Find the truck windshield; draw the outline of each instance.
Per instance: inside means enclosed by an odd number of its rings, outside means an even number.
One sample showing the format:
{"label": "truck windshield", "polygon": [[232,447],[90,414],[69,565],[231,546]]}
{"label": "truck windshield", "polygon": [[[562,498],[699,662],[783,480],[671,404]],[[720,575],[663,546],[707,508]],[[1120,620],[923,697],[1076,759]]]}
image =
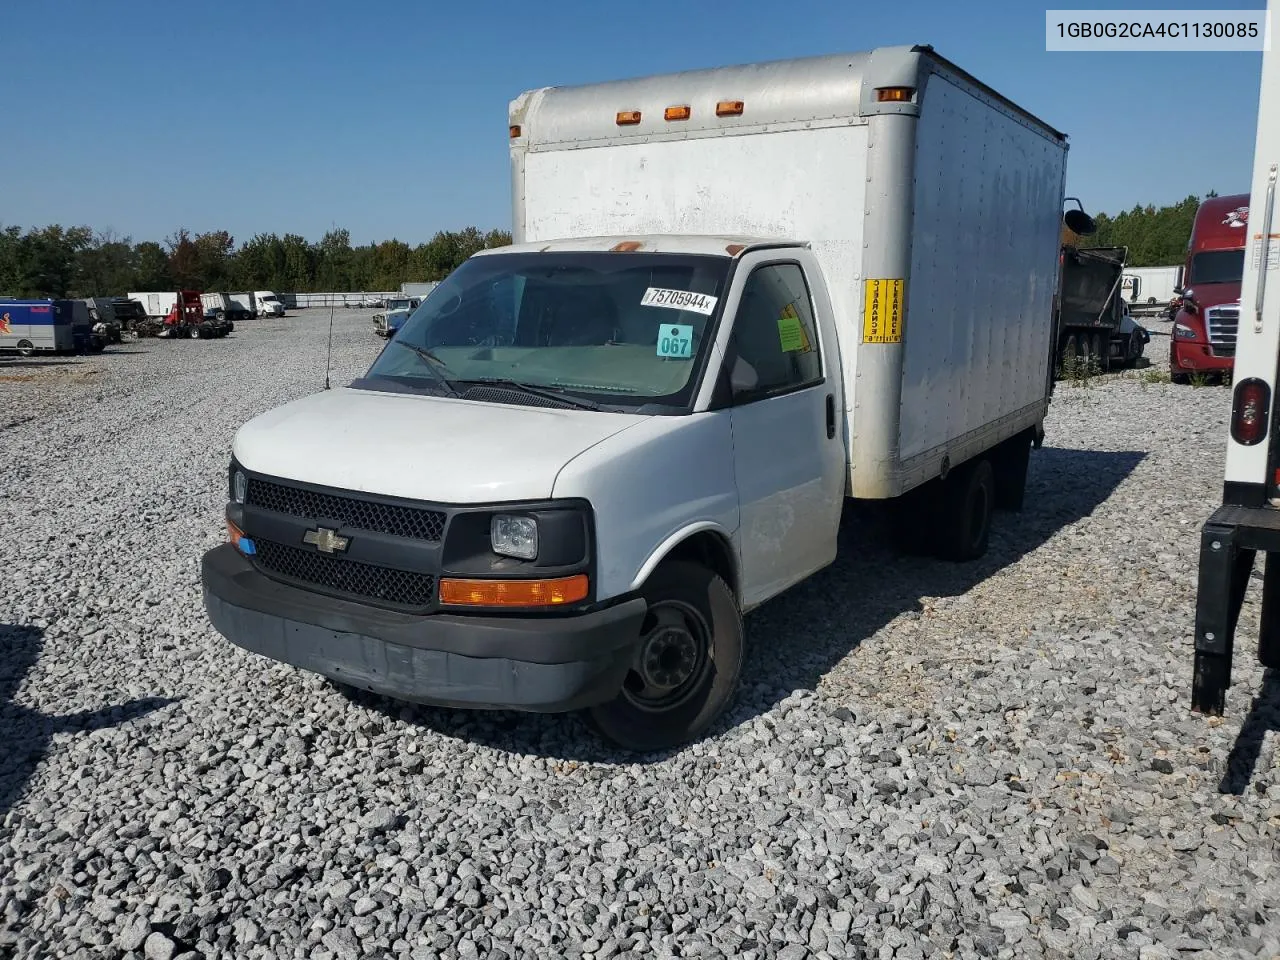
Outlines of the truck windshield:
{"label": "truck windshield", "polygon": [[1244,260],[1244,249],[1235,250],[1208,251],[1195,254],[1192,259],[1191,270],[1191,278],[1188,284],[1199,285],[1217,283],[1242,283]]}
{"label": "truck windshield", "polygon": [[455,388],[494,380],[553,390],[614,406],[658,404],[683,407],[690,402],[712,335],[712,322],[731,261],[723,257],[636,253],[543,253],[488,254],[468,260],[428,295],[372,365],[367,378],[396,380],[399,386],[434,392],[441,379]]}

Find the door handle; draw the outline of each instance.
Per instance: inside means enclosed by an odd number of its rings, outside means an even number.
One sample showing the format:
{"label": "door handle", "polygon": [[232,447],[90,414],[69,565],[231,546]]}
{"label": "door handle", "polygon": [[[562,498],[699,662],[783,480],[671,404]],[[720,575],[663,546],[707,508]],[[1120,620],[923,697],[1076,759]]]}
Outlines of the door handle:
{"label": "door handle", "polygon": [[825,399],[826,409],[826,433],[828,439],[834,439],[836,428],[835,421],[835,407],[833,394],[827,394]]}

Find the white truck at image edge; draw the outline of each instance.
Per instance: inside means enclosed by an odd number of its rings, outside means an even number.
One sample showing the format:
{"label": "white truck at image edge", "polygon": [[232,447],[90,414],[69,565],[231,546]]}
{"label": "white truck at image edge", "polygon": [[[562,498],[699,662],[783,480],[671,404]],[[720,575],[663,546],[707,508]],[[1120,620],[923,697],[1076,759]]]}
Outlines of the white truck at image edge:
{"label": "white truck at image edge", "polygon": [[237,431],[228,472],[228,543],[204,555],[205,605],[214,627],[237,645],[347,683],[413,702],[551,712],[585,707],[604,736],[631,750],[666,748],[703,733],[731,700],[742,662],[742,615],[833,562],[845,497],[894,501],[926,531],[938,553],[961,562],[983,555],[995,506],[1020,509],[1031,449],[1039,443],[1050,398],[1067,138],[925,47],[892,48],[523,93],[509,110],[515,244],[477,253],[430,293],[359,381],[269,410]]}
{"label": "white truck at image edge", "polygon": [[[1272,671],[1280,670],[1280,432],[1275,411],[1280,351],[1280,214],[1277,196],[1280,180],[1280,53],[1273,47],[1263,52],[1249,206],[1249,235],[1244,253],[1228,435],[1226,441],[1222,503],[1201,527],[1191,703],[1193,711],[1220,717],[1225,711],[1227,690],[1231,687],[1235,632],[1258,553],[1264,554],[1257,648],[1258,661]],[[1280,12],[1280,0],[1267,0],[1272,23]],[[1268,697],[1266,685],[1253,704],[1265,703]]]}

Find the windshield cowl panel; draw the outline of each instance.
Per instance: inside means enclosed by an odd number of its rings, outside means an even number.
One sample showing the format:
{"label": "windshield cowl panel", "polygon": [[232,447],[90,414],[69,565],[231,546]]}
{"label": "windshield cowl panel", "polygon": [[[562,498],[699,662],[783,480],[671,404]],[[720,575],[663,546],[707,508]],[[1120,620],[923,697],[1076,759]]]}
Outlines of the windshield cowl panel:
{"label": "windshield cowl panel", "polygon": [[370,368],[365,382],[394,379],[398,390],[420,381],[425,392],[435,392],[445,379],[465,398],[468,386],[501,380],[514,395],[521,386],[563,397],[567,405],[598,405],[601,410],[688,412],[709,359],[731,261],[721,256],[597,252],[494,254],[470,259],[436,287],[410,316]]}

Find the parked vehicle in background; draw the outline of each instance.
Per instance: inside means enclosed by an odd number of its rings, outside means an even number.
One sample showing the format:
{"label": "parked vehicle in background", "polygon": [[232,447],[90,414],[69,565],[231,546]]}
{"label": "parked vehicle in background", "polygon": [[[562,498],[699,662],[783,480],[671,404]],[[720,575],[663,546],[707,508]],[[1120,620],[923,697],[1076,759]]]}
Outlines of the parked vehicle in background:
{"label": "parked vehicle in background", "polygon": [[1193,374],[1223,374],[1232,370],[1236,353],[1245,247],[1248,239],[1249,193],[1207,199],[1200,204],[1193,224],[1184,271],[1184,286],[1175,291],[1180,298],[1170,339],[1170,371],[1174,382],[1187,383]]}
{"label": "parked vehicle in background", "polygon": [[405,282],[401,284],[400,291],[402,295],[424,299],[433,289],[439,285],[439,281],[432,281],[430,282]]}
{"label": "parked vehicle in background", "polygon": [[[1195,624],[1191,706],[1195,711],[1221,717],[1231,676],[1235,632],[1257,555],[1264,554],[1257,652],[1258,660],[1271,671],[1280,670],[1280,441],[1276,430],[1277,358],[1280,353],[1280,204],[1277,200],[1277,180],[1280,176],[1280,53],[1274,45],[1263,53],[1250,195],[1224,199],[1204,219],[1233,232],[1220,245],[1206,246],[1204,232],[1193,247],[1188,282],[1199,308],[1192,321],[1229,302],[1233,275],[1244,317],[1232,342],[1234,384],[1226,448],[1222,503],[1201,528]],[[1233,225],[1245,207],[1252,213],[1247,257],[1241,257],[1239,273],[1235,269],[1233,241],[1246,231]],[[1273,21],[1280,11],[1280,2],[1269,0],[1268,9]],[[1254,710],[1269,698],[1265,685]],[[1208,253],[1216,254],[1208,260],[1196,260]]]}
{"label": "parked vehicle in background", "polygon": [[106,343],[122,343],[122,324],[117,320],[111,299],[105,298],[85,298],[84,302],[87,308],[94,333],[104,339]]}
{"label": "parked vehicle in background", "polygon": [[257,316],[271,316],[276,317],[285,315],[285,305],[277,294],[268,290],[260,290],[253,293],[254,303]]}
{"label": "parked vehicle in background", "polygon": [[210,314],[217,320],[226,320],[231,323],[247,321],[252,318],[252,312],[233,302],[228,294],[216,292],[212,293],[206,292],[201,294],[201,299],[206,315]]}
{"label": "parked vehicle in background", "polygon": [[[204,603],[215,628],[243,648],[403,700],[548,712],[586,707],[605,736],[632,750],[665,749],[704,732],[735,694],[744,658],[742,615],[833,563],[846,496],[898,504],[903,531],[916,526],[932,552],[962,562],[985,554],[995,507],[1019,508],[1050,400],[1067,138],[925,46],[870,51],[525,92],[509,109],[515,244],[474,254],[425,299],[361,379],[254,418],[236,433],[228,473],[228,543],[203,556]],[[990,148],[972,149],[975,129]]]}
{"label": "parked vehicle in background", "polygon": [[63,353],[75,351],[77,344],[73,303],[80,302],[67,300],[0,298],[0,350],[17,352],[20,356],[29,357],[37,353]]}
{"label": "parked vehicle in background", "polygon": [[238,308],[247,311],[253,320],[263,316],[271,316],[276,317],[285,315],[285,305],[278,295],[271,291],[254,291],[252,292],[236,292],[228,294],[231,303]]}
{"label": "parked vehicle in background", "polygon": [[126,297],[115,297],[110,300],[112,310],[116,319],[121,325],[122,331],[136,334],[136,325],[147,320],[147,313],[140,302]]}
{"label": "parked vehicle in background", "polygon": [[1127,304],[1122,304],[1122,319],[1116,335],[1113,339],[1118,340],[1123,347],[1123,351],[1118,358],[1126,367],[1133,367],[1142,356],[1146,345],[1150,340],[1150,332],[1134,318]]}
{"label": "parked vehicle in background", "polygon": [[1175,290],[1181,286],[1183,265],[1147,267],[1126,267],[1121,284],[1122,297],[1135,315],[1154,314],[1162,313],[1175,295]]}
{"label": "parked vehicle in background", "polygon": [[379,336],[390,339],[422,302],[416,297],[393,297],[387,299],[384,311],[373,316],[372,321]]}
{"label": "parked vehicle in background", "polygon": [[162,319],[170,313],[175,304],[194,295],[198,300],[200,291],[158,291],[154,292],[131,292],[127,295],[129,299],[134,300],[140,303],[147,317],[153,319]]}
{"label": "parked vehicle in background", "polygon": [[1063,371],[1070,371],[1079,365],[1105,372],[1116,361],[1123,363],[1131,346],[1129,336],[1121,332],[1124,313],[1120,289],[1127,253],[1127,247],[1083,247],[1081,239],[1095,232],[1096,226],[1080,207],[1077,199],[1077,208],[1067,212],[1061,232],[1057,292],[1055,300],[1056,366]]}

